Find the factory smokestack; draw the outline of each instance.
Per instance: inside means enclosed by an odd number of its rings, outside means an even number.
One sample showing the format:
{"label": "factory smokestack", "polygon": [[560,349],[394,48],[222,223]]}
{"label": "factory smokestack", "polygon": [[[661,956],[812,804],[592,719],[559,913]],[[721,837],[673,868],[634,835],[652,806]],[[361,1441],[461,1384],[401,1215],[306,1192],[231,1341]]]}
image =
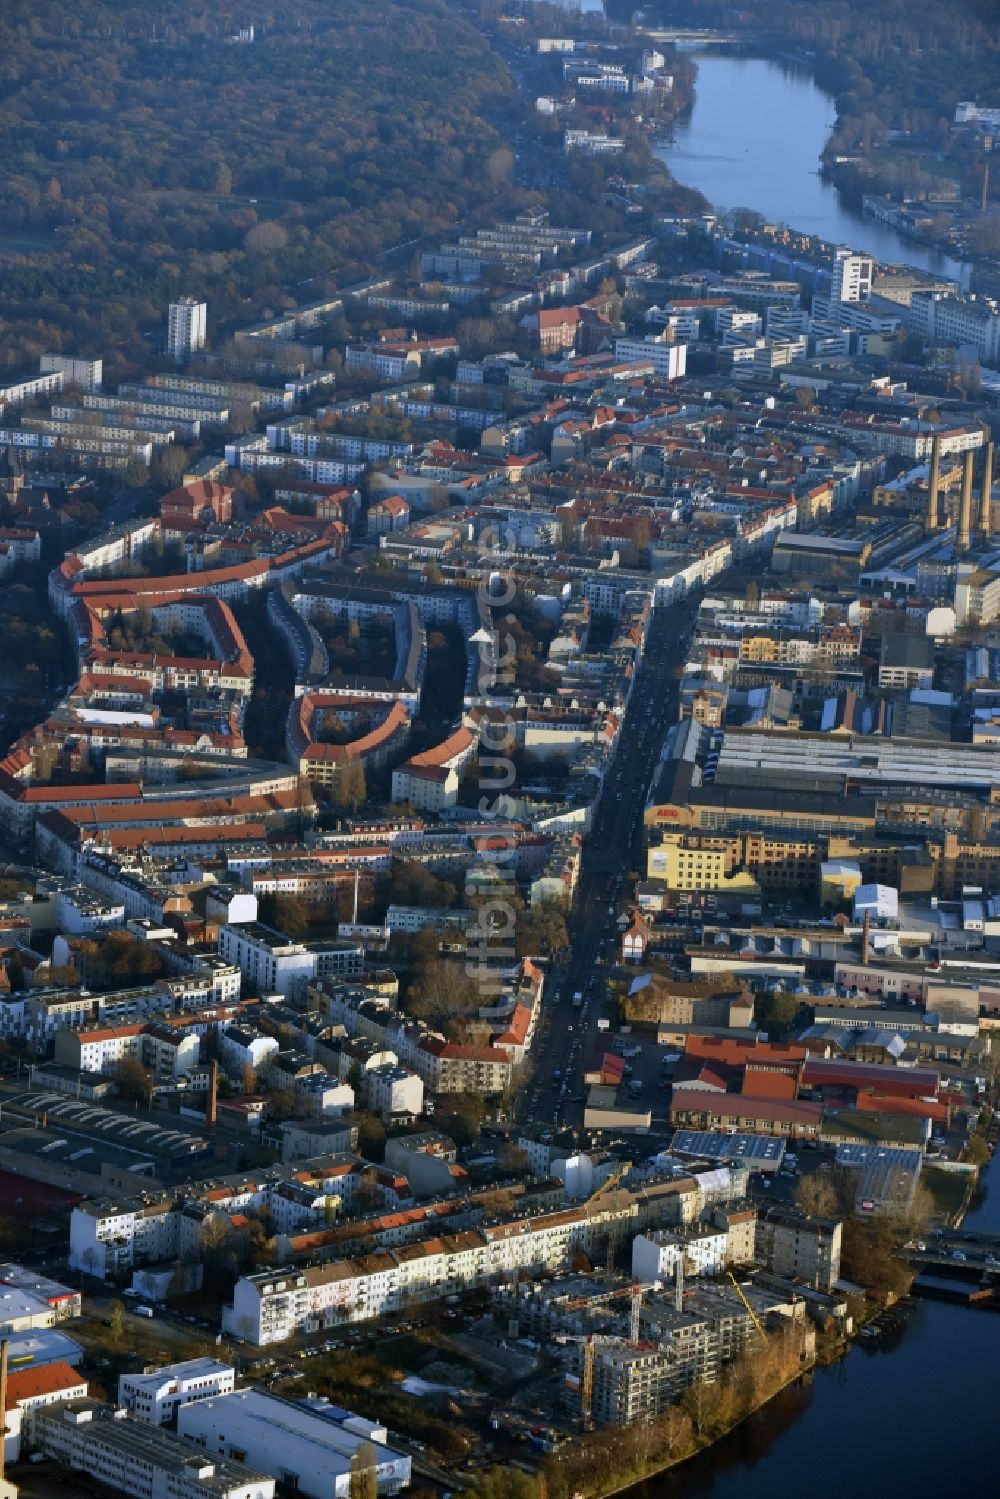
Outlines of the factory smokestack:
{"label": "factory smokestack", "polygon": [[957,543],[959,550],[967,551],[971,543],[972,508],[974,455],[971,450],[965,453],[964,457],[959,516]]}
{"label": "factory smokestack", "polygon": [[938,526],[940,470],[940,436],[935,436],[932,441],[926,519],[926,530],[931,531],[936,530]]}
{"label": "factory smokestack", "polygon": [[991,440],[985,445],[978,528],[980,534],[985,537],[990,537],[992,528],[991,501],[993,477],[994,444]]}

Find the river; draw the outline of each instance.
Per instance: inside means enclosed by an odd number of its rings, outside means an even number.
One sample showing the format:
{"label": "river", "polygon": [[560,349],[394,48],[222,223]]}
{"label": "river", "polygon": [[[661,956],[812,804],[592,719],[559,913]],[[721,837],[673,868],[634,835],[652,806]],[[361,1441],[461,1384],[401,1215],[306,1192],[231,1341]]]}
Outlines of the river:
{"label": "river", "polygon": [[794,64],[709,51],[695,53],[698,69],[694,107],[674,124],[673,143],[655,150],[680,183],[700,190],[716,209],[750,208],[770,221],[872,254],[882,262],[913,265],[967,283],[968,266],[903,238],[890,227],[868,219],[847,205],[833,185],[819,175],[820,156],[836,116],[835,101],[817,87],[809,70]]}
{"label": "river", "polygon": [[[996,1492],[1000,1447],[997,1438],[995,1380],[1000,1361],[1000,1314],[936,1302],[912,1301],[900,1331],[873,1343],[858,1341],[840,1362],[817,1371],[806,1385],[787,1390],[704,1455],[632,1491],[632,1499],[829,1499],[852,1493],[879,1495],[879,1499],[920,1499],[961,1489],[974,1497]],[[1000,1231],[1000,1167],[995,1158],[983,1176],[993,1188],[965,1220],[968,1227]]]}

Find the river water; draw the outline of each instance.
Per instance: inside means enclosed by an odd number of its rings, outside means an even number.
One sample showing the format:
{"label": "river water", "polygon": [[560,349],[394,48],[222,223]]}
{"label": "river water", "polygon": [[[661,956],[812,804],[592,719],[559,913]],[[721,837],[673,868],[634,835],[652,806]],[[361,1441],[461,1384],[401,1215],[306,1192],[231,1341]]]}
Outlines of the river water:
{"label": "river water", "polygon": [[[899,1332],[871,1342],[859,1340],[840,1362],[815,1372],[808,1384],[787,1390],[703,1456],[634,1490],[632,1499],[842,1499],[849,1495],[878,1495],[878,1499],[933,1499],[959,1491],[979,1499],[998,1490],[1000,1454],[997,1420],[996,1379],[1000,1364],[1000,1314],[942,1303],[913,1301]],[[995,1158],[983,1176],[990,1188],[984,1200],[966,1219],[966,1226],[1000,1232],[1000,1167]]]}
{"label": "river water", "polygon": [[836,116],[835,102],[816,86],[809,71],[795,64],[709,51],[695,53],[698,69],[694,105],[686,117],[675,122],[673,144],[657,147],[657,153],[680,183],[699,189],[716,209],[750,208],[759,212],[768,220],[870,253],[882,262],[914,265],[965,282],[968,268],[961,263],[901,237],[892,228],[869,219],[847,206],[833,185],[819,176],[820,155]]}

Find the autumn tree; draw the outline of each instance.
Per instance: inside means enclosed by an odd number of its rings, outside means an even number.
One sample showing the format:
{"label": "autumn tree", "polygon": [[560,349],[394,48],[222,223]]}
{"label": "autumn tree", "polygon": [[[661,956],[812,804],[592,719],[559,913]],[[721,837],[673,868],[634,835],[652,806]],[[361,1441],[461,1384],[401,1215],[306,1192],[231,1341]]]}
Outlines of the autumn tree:
{"label": "autumn tree", "polygon": [[116,1089],[120,1096],[133,1102],[146,1103],[150,1100],[153,1079],[151,1071],[142,1064],[137,1057],[125,1056],[120,1059],[116,1065],[114,1074]]}
{"label": "autumn tree", "polygon": [[888,1219],[881,1217],[862,1219],[851,1217],[843,1224],[841,1265],[844,1277],[861,1285],[878,1300],[901,1296],[908,1290],[912,1277],[905,1263],[895,1256],[901,1236]]}
{"label": "autumn tree", "polygon": [[166,491],[170,491],[180,486],[189,464],[189,454],[187,449],[177,444],[171,443],[162,448],[156,456],[151,473],[152,480],[156,487]]}
{"label": "autumn tree", "polygon": [[474,981],[460,964],[437,958],[425,965],[407,998],[407,1005],[412,1014],[439,1027],[454,1019],[471,1013],[478,1003],[478,991]]}
{"label": "autumn tree", "polygon": [[418,862],[404,859],[394,859],[390,876],[385,889],[385,899],[396,904],[446,908],[455,904],[458,896],[457,888],[449,882],[440,879]]}
{"label": "autumn tree", "polygon": [[795,1202],[800,1211],[810,1216],[829,1218],[841,1217],[841,1198],[836,1186],[830,1178],[814,1172],[801,1178],[796,1185],[794,1195]]}
{"label": "autumn tree", "polygon": [[364,768],[360,760],[351,758],[338,770],[331,791],[331,798],[334,804],[354,812],[363,804],[367,796],[367,788]]}
{"label": "autumn tree", "polygon": [[754,1016],[757,1024],[772,1040],[784,1036],[794,1027],[800,1007],[799,1000],[795,996],[779,993],[762,993],[757,996],[754,1003]]}
{"label": "autumn tree", "polygon": [[439,1108],[435,1117],[442,1130],[460,1146],[470,1145],[477,1139],[488,1112],[485,1100],[479,1093],[450,1094]]}
{"label": "autumn tree", "polygon": [[247,251],[254,255],[268,255],[284,249],[288,242],[287,232],[282,225],[271,219],[253,226],[245,235],[244,242]]}
{"label": "autumn tree", "polygon": [[358,1115],[358,1151],[366,1159],[381,1163],[384,1157],[386,1131],[381,1119],[375,1114],[365,1112]]}
{"label": "autumn tree", "polygon": [[980,1168],[986,1165],[991,1157],[988,1145],[982,1135],[974,1133],[970,1138],[965,1151],[965,1159],[973,1165]]}
{"label": "autumn tree", "polygon": [[125,1308],[123,1302],[116,1298],[109,1303],[108,1314],[108,1322],[111,1340],[116,1344],[121,1343],[124,1337],[125,1329]]}
{"label": "autumn tree", "polygon": [[377,1499],[377,1455],[374,1447],[370,1442],[362,1441],[351,1456],[349,1480],[349,1499]]}

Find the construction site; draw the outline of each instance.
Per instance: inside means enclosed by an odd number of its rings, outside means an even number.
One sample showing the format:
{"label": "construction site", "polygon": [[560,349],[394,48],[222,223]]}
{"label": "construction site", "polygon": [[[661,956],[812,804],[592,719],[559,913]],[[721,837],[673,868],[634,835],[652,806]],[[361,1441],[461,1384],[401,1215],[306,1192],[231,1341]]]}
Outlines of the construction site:
{"label": "construction site", "polygon": [[712,1281],[687,1282],[681,1262],[672,1286],[644,1285],[629,1281],[612,1285],[594,1276],[570,1276],[500,1288],[493,1296],[497,1321],[506,1319],[509,1335],[531,1338],[554,1349],[564,1367],[563,1410],[585,1430],[597,1425],[625,1426],[658,1416],[697,1381],[714,1382],[724,1368],[754,1340],[775,1333],[795,1339],[803,1369],[815,1358],[815,1329],[808,1316],[806,1300],[790,1289],[787,1293],[729,1275]]}

